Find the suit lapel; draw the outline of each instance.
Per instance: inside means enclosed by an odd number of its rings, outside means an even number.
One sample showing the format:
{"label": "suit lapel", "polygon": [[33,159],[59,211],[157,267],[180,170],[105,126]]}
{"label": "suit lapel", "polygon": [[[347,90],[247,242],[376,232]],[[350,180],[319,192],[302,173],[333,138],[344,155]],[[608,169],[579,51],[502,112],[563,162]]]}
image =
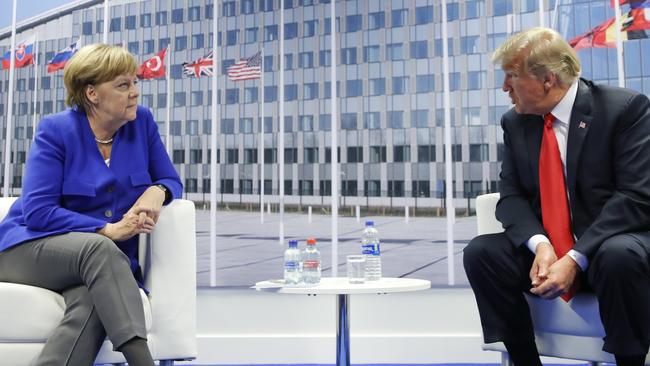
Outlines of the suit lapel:
{"label": "suit lapel", "polygon": [[567,142],[566,169],[567,167],[567,187],[571,202],[575,194],[575,190],[577,171],[580,154],[582,150],[583,143],[593,119],[591,115],[591,94],[588,86],[582,80],[578,80],[578,89],[575,102],[572,111]]}
{"label": "suit lapel", "polygon": [[525,124],[525,135],[527,140],[528,148],[529,160],[531,164],[532,175],[534,184],[539,188],[539,159],[542,135],[543,133],[543,120],[541,116],[531,115],[525,115],[526,119]]}

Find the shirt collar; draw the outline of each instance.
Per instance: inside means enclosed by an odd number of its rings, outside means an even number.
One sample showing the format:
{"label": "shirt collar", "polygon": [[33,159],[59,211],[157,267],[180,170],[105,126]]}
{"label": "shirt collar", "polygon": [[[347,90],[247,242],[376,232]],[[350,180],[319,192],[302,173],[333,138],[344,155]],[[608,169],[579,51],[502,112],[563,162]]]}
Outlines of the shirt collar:
{"label": "shirt collar", "polygon": [[576,97],[578,88],[578,80],[576,79],[572,84],[564,96],[551,112],[558,122],[565,124],[568,124],[570,120],[571,114]]}

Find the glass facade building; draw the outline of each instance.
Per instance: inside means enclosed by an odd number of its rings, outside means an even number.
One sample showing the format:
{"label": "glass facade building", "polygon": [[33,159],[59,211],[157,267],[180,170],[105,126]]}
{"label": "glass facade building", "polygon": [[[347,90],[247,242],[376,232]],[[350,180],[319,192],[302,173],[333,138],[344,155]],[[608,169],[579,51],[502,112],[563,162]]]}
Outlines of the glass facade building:
{"label": "glass facade building", "polygon": [[[78,2],[19,24],[17,40],[35,35],[38,43],[37,91],[33,66],[17,69],[14,90],[9,91],[7,71],[0,75],[0,112],[6,122],[8,92],[14,94],[13,123],[12,140],[11,181],[13,192],[20,193],[26,155],[32,140],[34,124],[41,116],[63,110],[65,95],[61,72],[48,74],[43,62],[80,37],[82,45],[103,41],[104,21],[109,21],[108,44],[122,44],[141,62],[169,45],[170,89],[165,78],[141,81],[141,104],[151,107],[165,141],[167,102],[171,108],[169,149],[190,199],[205,200],[210,188],[210,134],[218,133],[218,183],[220,200],[256,202],[260,186],[260,167],[263,163],[265,194],[276,195],[284,189],[287,204],[321,201],[331,194],[330,154],[331,150],[330,65],[337,63],[340,178],[341,195],[351,203],[384,206],[402,204],[430,207],[442,207],[444,176],[442,41],[441,1],[428,0],[337,0],[336,60],[330,51],[330,0],[253,0],[219,1],[218,66],[218,123],[212,126],[211,111],[212,91],[210,78],[183,76],[181,64],[206,56],[212,49],[213,0],[156,0],[134,1],[114,0],[110,2],[110,20],[103,19],[103,2],[96,1]],[[448,45],[450,74],[452,157],[455,196],[461,204],[481,193],[497,190],[503,142],[499,123],[501,115],[510,108],[510,101],[501,90],[503,72],[490,61],[491,52],[513,32],[539,25],[538,0],[464,0],[447,2]],[[569,39],[591,29],[614,15],[607,0],[579,1],[544,0],[544,21]],[[650,40],[643,39],[624,42],[626,86],[650,94]],[[588,49],[580,51],[584,77],[600,82],[617,84],[615,49]],[[259,115],[262,92],[259,80],[233,82],[227,79],[226,68],[241,59],[264,49],[264,117]],[[278,177],[278,124],[285,124],[284,177]],[[284,51],[279,49],[280,1],[284,1]],[[0,33],[0,47],[3,53],[9,50],[10,30]],[[279,57],[283,59],[285,85],[279,85]],[[259,136],[264,138],[263,162],[258,157]],[[285,118],[279,121],[279,102],[285,102]],[[284,90],[284,101],[278,101],[281,86]]]}

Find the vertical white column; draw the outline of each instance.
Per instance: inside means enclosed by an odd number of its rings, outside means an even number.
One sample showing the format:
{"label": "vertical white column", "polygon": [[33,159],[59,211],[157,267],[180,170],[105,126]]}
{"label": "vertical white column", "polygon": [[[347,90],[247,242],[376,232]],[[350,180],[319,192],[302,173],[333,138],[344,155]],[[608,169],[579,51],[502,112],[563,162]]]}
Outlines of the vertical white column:
{"label": "vertical white column", "polygon": [[9,178],[10,174],[11,141],[13,136],[12,129],[13,105],[14,83],[15,57],[16,38],[16,16],[17,0],[13,0],[12,19],[11,44],[10,55],[9,83],[8,88],[8,98],[6,126],[5,145],[3,192],[3,197],[9,197],[10,192],[9,190],[10,182]]}
{"label": "vertical white column", "polygon": [[279,210],[280,214],[279,227],[279,244],[283,246],[284,240],[284,167],[284,131],[285,133],[284,124],[284,0],[280,0],[280,15],[279,34],[279,66],[280,70],[279,87],[279,118],[278,155],[279,171],[278,175],[279,197]]}
{"label": "vertical white column", "polygon": [[103,18],[104,16],[103,23],[103,43],[107,44],[108,42],[109,21],[109,8],[108,1],[110,0],[105,0],[103,5]]}
{"label": "vertical white column", "polygon": [[336,0],[331,0],[330,13],[330,24],[331,30],[330,34],[331,64],[331,75],[330,79],[331,97],[331,175],[331,223],[332,227],[331,240],[332,244],[331,253],[331,259],[332,277],[337,277],[338,273],[338,205],[339,183],[338,146],[338,125],[337,102],[338,102],[336,85],[337,77],[336,66],[337,62],[336,27]]}
{"label": "vertical white column", "polygon": [[[264,150],[264,118],[265,114],[264,101],[264,50],[262,47],[260,58],[261,56],[261,75],[260,80],[261,98],[260,102],[261,108],[259,119],[260,122],[259,127],[260,128],[259,135],[259,147],[260,151],[258,155],[259,156],[260,178],[260,222],[264,224],[264,183],[265,173]],[[260,12],[260,16],[264,19],[264,12]],[[262,19],[262,32],[264,29],[264,22]]]}
{"label": "vertical white column", "polygon": [[37,114],[38,98],[39,90],[38,86],[39,76],[38,63],[39,65],[38,52],[39,48],[38,47],[38,33],[35,38],[34,47],[34,76],[35,82],[34,80],[33,101],[33,122],[32,126],[33,130],[32,138],[35,138],[37,122]]}
{"label": "vertical white column", "polygon": [[453,198],[453,187],[451,141],[450,101],[448,40],[446,0],[442,0],[442,24],[443,50],[443,88],[444,110],[444,130],[445,152],[445,177],[446,187],[445,191],[447,234],[448,280],[448,285],[452,286],[455,282],[454,267],[454,253],[453,249],[454,243],[454,234],[455,208]]}
{"label": "vertical white column", "polygon": [[173,149],[170,131],[171,115],[171,92],[172,94],[171,81],[170,69],[171,61],[171,45],[168,45],[167,49],[165,53],[166,63],[166,111],[165,134],[165,144],[170,158],[173,158]]}
{"label": "vertical white column", "polygon": [[615,6],[615,18],[616,50],[618,74],[618,86],[625,87],[625,76],[624,69],[623,50],[621,30],[622,28],[621,19],[620,0],[614,0]]}
{"label": "vertical white column", "polygon": [[217,52],[218,48],[218,28],[219,0],[215,0],[213,4],[213,68],[212,83],[211,134],[210,138],[211,152],[210,177],[211,175],[210,188],[210,286],[216,286],[216,224],[217,202],[216,185],[217,171],[217,123],[218,119],[217,112],[217,79],[218,75],[217,62],[219,56]]}

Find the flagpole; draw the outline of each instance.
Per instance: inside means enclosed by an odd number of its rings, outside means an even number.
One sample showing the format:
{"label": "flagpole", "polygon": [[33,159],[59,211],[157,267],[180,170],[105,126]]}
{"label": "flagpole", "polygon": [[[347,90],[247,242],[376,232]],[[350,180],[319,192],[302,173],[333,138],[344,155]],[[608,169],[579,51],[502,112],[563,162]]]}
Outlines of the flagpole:
{"label": "flagpole", "polygon": [[34,76],[35,80],[34,84],[33,105],[33,122],[32,126],[33,132],[32,137],[34,140],[36,132],[37,116],[38,94],[38,82],[39,78],[38,67],[38,32],[35,37],[34,48]]}
{"label": "flagpole", "polygon": [[[515,5],[517,2],[517,0],[512,0],[512,14],[511,12],[512,18],[512,33],[515,33],[517,30],[518,29],[517,24],[517,13],[515,13]],[[447,9],[445,9],[443,14],[445,14],[447,13]],[[446,4],[446,2],[443,3]],[[447,20],[446,18],[445,21]]]}
{"label": "flagpole", "polygon": [[3,187],[3,197],[9,197],[9,181],[11,149],[11,140],[12,136],[11,132],[12,128],[14,79],[15,60],[16,32],[16,16],[17,0],[13,0],[12,19],[11,44],[10,53],[10,61],[8,95],[7,118],[6,123],[5,146],[4,172]]}
{"label": "flagpole", "polygon": [[615,23],[616,45],[616,50],[618,73],[618,85],[621,87],[625,87],[625,82],[623,54],[623,50],[621,34],[622,27],[621,23],[621,19],[620,0],[614,0],[615,6]]}
{"label": "flagpole", "polygon": [[284,134],[285,130],[284,121],[284,1],[280,0],[280,30],[279,35],[280,39],[279,60],[280,76],[279,89],[279,126],[278,149],[279,171],[278,181],[279,191],[279,209],[280,213],[279,228],[279,244],[283,246],[284,240],[284,167]]}
{"label": "flagpole", "polygon": [[555,29],[556,27],[558,15],[558,6],[561,1],[562,0],[557,0],[555,3],[553,16],[552,23],[552,28]]}
{"label": "flagpole", "polygon": [[108,1],[110,0],[104,0],[103,13],[104,18],[103,31],[103,43],[108,44],[108,34],[109,26],[108,28],[109,18],[109,10]]}
{"label": "flagpole", "polygon": [[[264,224],[264,46],[262,49],[260,56],[262,60],[260,67],[261,72],[260,75],[260,86],[262,98],[261,103],[260,122],[259,126],[260,130],[260,142],[259,140],[260,151],[258,155],[260,160],[260,223]],[[262,29],[264,29],[264,21],[262,20]],[[264,20],[264,15],[262,12],[262,18]]]}
{"label": "flagpole", "polygon": [[447,25],[447,17],[446,0],[442,0],[442,26],[443,48],[443,89],[444,111],[444,131],[445,181],[446,223],[447,228],[446,243],[447,243],[448,285],[453,286],[455,282],[454,261],[454,232],[455,210],[453,198],[453,181],[452,168],[451,137],[450,97],[449,72],[448,38]]}
{"label": "flagpole", "polygon": [[540,27],[544,27],[545,26],[544,15],[544,0],[538,0],[538,8],[539,23]]}
{"label": "flagpole", "polygon": [[217,186],[216,182],[217,170],[217,94],[217,62],[218,56],[217,52],[218,36],[218,26],[219,0],[215,0],[213,7],[213,34],[212,67],[213,71],[212,76],[212,94],[211,117],[211,128],[210,143],[211,147],[210,156],[211,160],[210,169],[210,174],[211,178],[210,183],[210,286],[215,288],[216,284],[216,215],[217,211],[216,202],[216,190]]}
{"label": "flagpole", "polygon": [[337,77],[336,62],[337,64],[336,41],[336,1],[332,0],[330,7],[330,23],[331,31],[330,40],[331,58],[330,62],[331,80],[330,84],[331,104],[331,121],[330,125],[331,137],[331,224],[332,236],[331,241],[332,245],[331,252],[331,259],[332,277],[337,277],[338,273],[338,208],[339,186],[338,143],[337,139],[338,137],[337,90],[336,85]]}
{"label": "flagpole", "polygon": [[169,58],[168,59],[165,66],[166,68],[166,87],[167,91],[166,100],[166,113],[165,136],[165,143],[169,156],[173,159],[173,152],[171,139],[170,132],[171,98],[171,80],[170,75],[171,53],[171,45],[169,44],[165,53],[165,58]]}

